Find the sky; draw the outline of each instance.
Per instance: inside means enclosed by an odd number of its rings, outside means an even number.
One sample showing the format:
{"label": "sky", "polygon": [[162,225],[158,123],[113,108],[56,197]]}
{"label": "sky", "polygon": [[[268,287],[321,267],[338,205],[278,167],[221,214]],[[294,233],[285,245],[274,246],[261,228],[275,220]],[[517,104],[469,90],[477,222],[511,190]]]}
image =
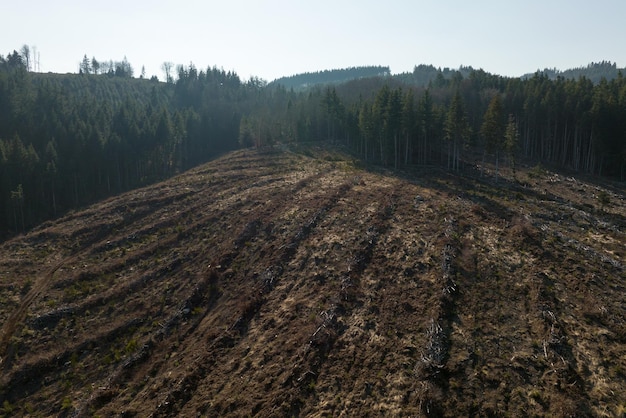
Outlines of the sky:
{"label": "sky", "polygon": [[0,14],[0,55],[4,56],[27,45],[37,54],[40,72],[76,72],[84,55],[102,61],[120,61],[126,56],[138,78],[144,66],[147,78],[154,75],[164,80],[163,62],[187,65],[192,63],[199,69],[214,67],[236,72],[244,81],[253,76],[269,81],[294,74],[367,65],[389,66],[393,74],[412,71],[417,64],[428,64],[443,68],[457,68],[462,65],[505,76],[518,76],[546,68],[569,69],[605,60],[626,68],[626,0],[536,0],[518,1],[496,0],[358,0],[318,0],[314,1],[284,0],[188,0],[184,1],[126,0],[87,1],[83,0],[21,0],[4,2]]}

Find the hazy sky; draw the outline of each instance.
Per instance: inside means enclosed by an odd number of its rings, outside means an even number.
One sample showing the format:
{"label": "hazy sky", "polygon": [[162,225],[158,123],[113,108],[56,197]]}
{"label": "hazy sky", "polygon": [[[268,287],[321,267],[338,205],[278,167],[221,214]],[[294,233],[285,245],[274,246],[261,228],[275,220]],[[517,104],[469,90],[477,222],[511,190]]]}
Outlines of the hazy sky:
{"label": "hazy sky", "polygon": [[3,2],[0,13],[0,54],[4,56],[26,44],[35,48],[39,55],[40,70],[44,72],[76,72],[84,53],[101,61],[121,61],[125,55],[139,77],[143,65],[148,77],[155,75],[163,79],[161,64],[165,61],[186,65],[192,62],[200,69],[213,66],[236,71],[243,80],[255,75],[269,81],[278,77],[307,72],[364,65],[388,65],[393,73],[412,71],[415,65],[422,64],[454,68],[465,65],[502,75],[515,76],[545,68],[567,69],[603,60],[616,62],[619,67],[626,67],[626,0],[536,0],[518,1],[496,0],[386,0],[382,1],[322,0],[311,1],[195,0],[177,1],[139,0],[20,0]]}

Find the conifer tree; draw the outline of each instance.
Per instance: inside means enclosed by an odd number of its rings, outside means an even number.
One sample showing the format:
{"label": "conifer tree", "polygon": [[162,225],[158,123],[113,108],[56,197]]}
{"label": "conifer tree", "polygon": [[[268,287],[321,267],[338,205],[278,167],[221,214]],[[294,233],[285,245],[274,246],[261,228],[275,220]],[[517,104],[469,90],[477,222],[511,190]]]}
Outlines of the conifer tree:
{"label": "conifer tree", "polygon": [[495,95],[491,100],[484,116],[481,128],[481,134],[485,142],[485,150],[490,153],[495,153],[496,175],[496,181],[498,180],[499,164],[499,154],[503,147],[504,143],[504,133],[505,127],[503,117],[503,112],[499,94]]}
{"label": "conifer tree", "polygon": [[410,153],[412,153],[415,145],[414,142],[416,138],[417,124],[417,112],[415,108],[415,101],[413,89],[408,89],[408,90],[403,99],[402,120],[402,129],[404,136],[404,164],[409,164],[410,160]]}
{"label": "conifer tree", "polygon": [[509,113],[508,122],[506,127],[505,134],[504,147],[512,168],[513,173],[513,177],[516,178],[516,156],[519,138],[518,128],[515,120],[513,115]]}
{"label": "conifer tree", "polygon": [[433,101],[428,89],[424,91],[424,92],[419,102],[418,109],[418,125],[419,127],[421,162],[426,163],[429,157],[429,151],[432,139],[431,137],[434,124],[433,117],[434,119]]}
{"label": "conifer tree", "polygon": [[447,168],[458,171],[460,167],[460,159],[461,149],[466,146],[470,135],[470,130],[464,105],[463,100],[458,90],[457,90],[448,108],[445,124],[445,139],[448,145],[447,156]]}

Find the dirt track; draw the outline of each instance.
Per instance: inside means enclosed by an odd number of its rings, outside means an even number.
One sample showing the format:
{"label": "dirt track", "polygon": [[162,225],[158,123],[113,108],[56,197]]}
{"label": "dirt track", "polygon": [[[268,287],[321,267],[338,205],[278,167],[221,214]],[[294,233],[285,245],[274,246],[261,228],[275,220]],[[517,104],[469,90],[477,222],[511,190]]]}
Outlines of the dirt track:
{"label": "dirt track", "polygon": [[624,262],[626,213],[623,190],[609,189],[612,204],[603,210],[596,207],[598,186],[550,173],[519,174],[525,182],[500,181],[454,176],[432,168],[396,174],[364,170],[343,153],[310,147],[291,151],[239,151],[163,183],[113,198],[0,245],[0,319],[2,323],[0,399],[15,415],[133,416],[316,416],[523,415],[618,414],[626,412],[626,302]]}

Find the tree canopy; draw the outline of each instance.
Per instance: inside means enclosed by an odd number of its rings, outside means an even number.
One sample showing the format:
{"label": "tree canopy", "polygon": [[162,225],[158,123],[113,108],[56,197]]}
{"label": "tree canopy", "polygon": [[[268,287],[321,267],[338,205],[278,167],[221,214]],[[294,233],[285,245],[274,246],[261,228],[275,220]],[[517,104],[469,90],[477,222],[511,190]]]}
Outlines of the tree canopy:
{"label": "tree canopy", "polygon": [[[417,67],[412,75],[390,76],[388,67],[360,67],[343,72],[332,71],[315,74],[315,78],[335,81],[297,91],[278,82],[268,84],[255,76],[244,82],[236,73],[213,67],[202,69],[189,65],[164,64],[167,82],[136,77],[126,58],[119,62],[98,60],[85,54],[79,64],[79,74],[43,74],[31,72],[24,50],[0,57],[0,236],[16,233],[78,206],[167,177],[201,163],[218,154],[242,146],[265,146],[280,142],[329,140],[346,145],[364,160],[395,167],[414,164],[440,164],[454,170],[462,170],[466,151],[479,152],[495,159],[504,154],[509,162],[526,159],[595,175],[626,177],[626,81],[620,71],[614,79],[601,78],[597,83],[586,77],[552,79],[541,71],[528,78],[507,78],[466,67],[457,71],[426,66]],[[429,74],[428,78],[417,82],[419,74]],[[312,75],[291,81],[301,83]]]}

